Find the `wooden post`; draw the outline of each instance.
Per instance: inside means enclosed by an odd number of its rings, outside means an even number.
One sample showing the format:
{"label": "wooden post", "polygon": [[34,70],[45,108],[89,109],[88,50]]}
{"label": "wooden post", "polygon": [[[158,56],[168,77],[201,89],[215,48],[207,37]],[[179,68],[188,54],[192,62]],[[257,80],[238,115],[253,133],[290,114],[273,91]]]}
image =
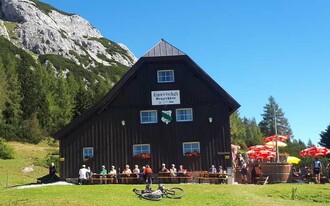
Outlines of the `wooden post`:
{"label": "wooden post", "polygon": [[6,184],[6,188],[8,188],[9,180],[9,171],[7,169],[7,175]]}

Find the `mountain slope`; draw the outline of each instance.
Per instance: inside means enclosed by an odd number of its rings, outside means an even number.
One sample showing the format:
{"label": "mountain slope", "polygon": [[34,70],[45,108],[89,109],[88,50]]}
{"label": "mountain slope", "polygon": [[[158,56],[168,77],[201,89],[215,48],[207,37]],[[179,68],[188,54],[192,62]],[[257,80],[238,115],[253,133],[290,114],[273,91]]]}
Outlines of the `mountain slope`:
{"label": "mountain slope", "polygon": [[78,15],[70,14],[60,11],[50,5],[34,0],[0,0],[0,76],[0,93],[2,97],[0,104],[0,137],[11,140],[38,142],[40,134],[45,135],[60,128],[85,111],[93,104],[105,95],[122,76],[135,62],[136,58],[125,45],[116,43],[103,37],[100,32],[87,21]]}
{"label": "mountain slope", "polygon": [[[88,67],[97,63],[102,63],[103,65],[110,66],[116,62],[128,67],[132,65],[136,60],[135,56],[125,47],[110,41],[105,40],[98,30],[87,21],[78,15],[67,14],[36,0],[32,1],[28,0],[0,0],[0,28],[0,34],[10,39],[15,45],[20,46],[37,54],[55,53],[75,61],[78,64],[82,62],[69,52],[74,50],[79,56],[88,57],[90,61],[88,65],[83,66]],[[108,51],[111,47],[111,52]],[[105,57],[100,59],[100,56]]]}

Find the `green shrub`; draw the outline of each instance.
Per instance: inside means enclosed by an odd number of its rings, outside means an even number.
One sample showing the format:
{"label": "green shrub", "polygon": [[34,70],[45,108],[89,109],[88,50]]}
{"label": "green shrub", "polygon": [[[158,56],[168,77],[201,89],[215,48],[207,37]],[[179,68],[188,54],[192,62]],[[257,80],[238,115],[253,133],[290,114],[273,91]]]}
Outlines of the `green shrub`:
{"label": "green shrub", "polygon": [[14,150],[5,143],[6,141],[2,138],[0,136],[0,158],[3,159],[13,159],[14,157]]}
{"label": "green shrub", "polygon": [[47,168],[53,163],[55,164],[56,171],[59,172],[59,151],[58,149],[54,149],[48,153],[44,158],[38,159],[34,162],[35,165]]}

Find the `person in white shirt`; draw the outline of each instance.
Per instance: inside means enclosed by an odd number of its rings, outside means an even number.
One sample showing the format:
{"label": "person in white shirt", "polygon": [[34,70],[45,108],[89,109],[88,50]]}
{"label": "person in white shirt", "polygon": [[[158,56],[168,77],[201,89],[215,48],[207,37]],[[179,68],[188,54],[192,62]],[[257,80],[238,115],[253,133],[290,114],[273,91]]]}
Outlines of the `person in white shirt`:
{"label": "person in white shirt", "polygon": [[87,170],[85,165],[82,165],[82,167],[79,171],[79,178],[78,183],[79,185],[84,184],[86,179],[87,179],[87,173],[90,172],[88,169]]}
{"label": "person in white shirt", "polygon": [[135,165],[135,168],[133,170],[133,174],[135,174],[137,179],[135,182],[138,183],[138,181],[140,177],[139,178],[140,170],[138,166],[139,165]]}
{"label": "person in white shirt", "polygon": [[122,172],[122,180],[123,184],[124,182],[128,183],[128,178],[126,177],[129,177],[132,173],[131,169],[130,171],[130,166],[128,165],[126,165],[124,170]]}
{"label": "person in white shirt", "polygon": [[176,169],[174,164],[170,165],[172,166],[170,169],[170,176],[176,176],[177,174],[177,169]]}
{"label": "person in white shirt", "polygon": [[114,183],[115,180],[116,184],[118,182],[117,179],[117,172],[115,168],[115,166],[111,166],[111,168],[108,174],[109,174],[112,179],[111,178],[111,183]]}

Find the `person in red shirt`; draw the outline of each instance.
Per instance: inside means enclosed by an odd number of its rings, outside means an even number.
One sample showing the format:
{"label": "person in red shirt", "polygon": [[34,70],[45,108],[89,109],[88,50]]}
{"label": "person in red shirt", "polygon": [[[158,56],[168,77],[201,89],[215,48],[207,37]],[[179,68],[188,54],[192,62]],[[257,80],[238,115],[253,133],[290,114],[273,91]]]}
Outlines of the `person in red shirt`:
{"label": "person in red shirt", "polygon": [[151,175],[153,173],[151,167],[148,165],[146,165],[146,167],[144,171],[146,182],[148,184],[152,184],[152,180]]}

